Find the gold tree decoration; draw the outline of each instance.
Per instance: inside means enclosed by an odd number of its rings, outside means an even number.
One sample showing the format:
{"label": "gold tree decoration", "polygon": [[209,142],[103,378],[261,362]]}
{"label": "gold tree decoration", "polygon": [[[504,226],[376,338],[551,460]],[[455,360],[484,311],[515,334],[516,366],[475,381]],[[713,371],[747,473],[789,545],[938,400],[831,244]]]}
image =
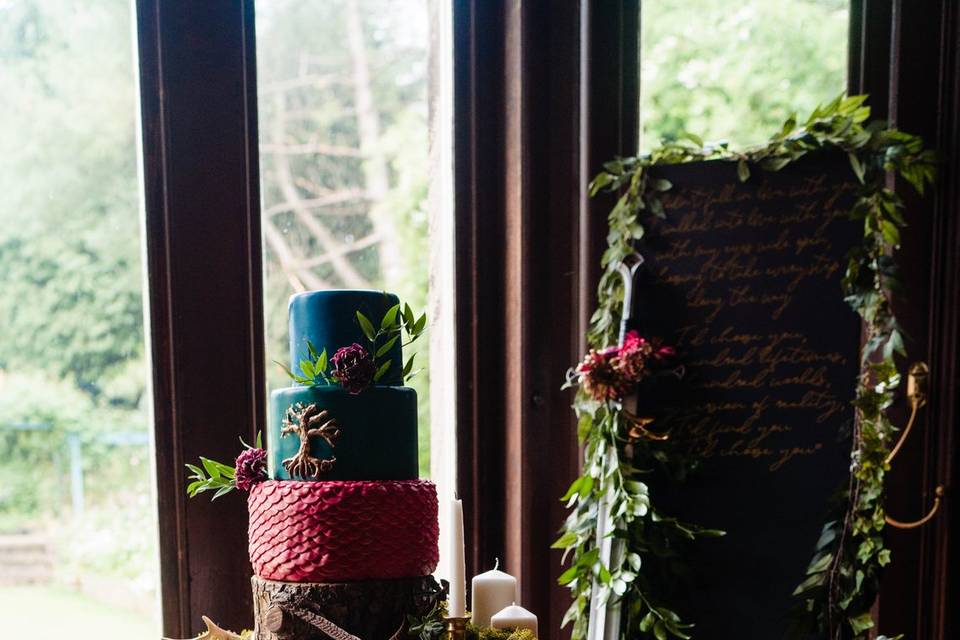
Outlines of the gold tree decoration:
{"label": "gold tree decoration", "polygon": [[320,410],[315,403],[305,407],[301,402],[287,408],[281,432],[281,437],[296,433],[300,441],[299,451],[292,457],[284,460],[282,464],[291,477],[310,478],[316,479],[322,474],[331,471],[337,458],[321,459],[310,455],[310,443],[312,437],[321,437],[333,448],[340,435],[340,430],[336,420],[332,418],[327,410]]}

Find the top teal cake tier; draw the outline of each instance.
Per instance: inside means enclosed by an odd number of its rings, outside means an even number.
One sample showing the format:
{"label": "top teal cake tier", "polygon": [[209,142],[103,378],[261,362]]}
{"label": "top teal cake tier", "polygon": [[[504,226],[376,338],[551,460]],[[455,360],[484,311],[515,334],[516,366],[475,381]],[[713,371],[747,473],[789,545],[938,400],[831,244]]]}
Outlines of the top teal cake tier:
{"label": "top teal cake tier", "polygon": [[[331,357],[339,348],[358,343],[371,351],[370,344],[359,324],[356,314],[358,310],[377,327],[387,310],[399,302],[397,295],[380,291],[366,290],[321,290],[292,295],[289,304],[289,324],[291,368],[297,372],[300,361],[308,357],[308,340],[320,351],[325,350]],[[402,349],[399,339],[383,358],[392,360],[394,364],[379,381],[380,385],[402,385]]]}

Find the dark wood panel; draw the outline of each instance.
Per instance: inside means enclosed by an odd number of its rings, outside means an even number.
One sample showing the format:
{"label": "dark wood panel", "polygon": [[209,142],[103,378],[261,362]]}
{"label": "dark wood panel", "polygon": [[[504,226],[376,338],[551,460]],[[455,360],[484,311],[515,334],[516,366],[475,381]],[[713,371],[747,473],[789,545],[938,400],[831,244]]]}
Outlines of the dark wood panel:
{"label": "dark wood panel", "polygon": [[615,201],[612,194],[602,194],[590,199],[587,187],[588,181],[602,169],[603,164],[612,158],[636,155],[639,143],[639,90],[640,0],[626,0],[617,3],[585,2],[581,7],[582,68],[581,101],[580,234],[580,274],[579,311],[580,353],[586,353],[585,336],[590,316],[597,305],[597,287],[601,272],[600,262],[607,225],[606,216]]}
{"label": "dark wood panel", "polygon": [[[956,416],[956,274],[959,267],[956,249],[956,174],[951,175],[958,149],[956,139],[957,88],[956,63],[957,32],[955,3],[938,1],[906,2],[892,2],[891,63],[889,69],[889,117],[895,126],[923,136],[928,145],[937,148],[943,162],[938,184],[925,198],[918,197],[905,185],[897,185],[905,197],[910,223],[899,252],[906,292],[898,298],[896,309],[909,336],[905,364],[919,360],[931,363],[932,396],[930,404],[922,412],[917,432],[900,453],[889,476],[888,513],[900,520],[915,520],[927,512],[934,501],[933,490],[940,482],[949,485],[949,455],[955,447]],[[950,561],[948,526],[951,515],[949,496],[940,515],[924,529],[903,531],[889,529],[886,536],[893,553],[893,561],[885,573],[879,603],[880,631],[929,638],[949,638],[950,617],[957,615],[945,604],[950,585],[945,571]],[[909,413],[901,403],[890,412],[896,424],[904,424]]]}
{"label": "dark wood panel", "polygon": [[203,613],[233,628],[251,626],[250,566],[246,560],[246,506],[241,496],[230,496],[211,505],[207,499],[188,501],[184,493],[184,464],[202,454],[227,461],[237,454],[238,436],[252,437],[264,414],[261,267],[257,157],[253,2],[209,2],[138,0],[137,9],[143,134],[149,317],[154,384],[153,397],[162,570],[163,630],[167,636],[187,637],[198,630]]}
{"label": "dark wood panel", "polygon": [[561,570],[559,555],[548,550],[566,514],[558,499],[576,474],[579,456],[568,393],[560,390],[566,369],[577,359],[579,273],[578,269],[579,117],[579,12],[555,11],[547,3],[462,1],[455,3],[455,187],[457,241],[458,487],[465,500],[471,571],[488,570],[499,555],[504,569],[519,576],[522,603],[541,617],[542,638],[555,638],[570,597],[555,582]]}
{"label": "dark wood panel", "polygon": [[494,558],[504,555],[504,401],[500,378],[504,329],[502,312],[503,247],[502,166],[503,123],[502,98],[502,9],[501,4],[458,0],[454,4],[454,154],[456,330],[457,404],[457,482],[459,495],[465,500],[464,511],[468,575],[476,574]]}

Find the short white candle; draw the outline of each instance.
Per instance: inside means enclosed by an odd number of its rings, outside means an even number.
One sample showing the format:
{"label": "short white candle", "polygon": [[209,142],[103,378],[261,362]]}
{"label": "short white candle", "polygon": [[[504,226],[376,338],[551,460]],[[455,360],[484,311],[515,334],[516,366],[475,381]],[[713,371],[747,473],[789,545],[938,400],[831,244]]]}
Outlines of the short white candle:
{"label": "short white candle", "polygon": [[494,569],[476,576],[472,580],[472,604],[471,611],[473,625],[489,627],[493,615],[514,603],[518,599],[517,586],[517,581],[513,576],[498,570],[499,562],[498,560]]}
{"label": "short white candle", "polygon": [[454,499],[451,504],[451,533],[450,540],[451,574],[448,602],[448,617],[464,617],[466,613],[465,593],[466,589],[463,516],[462,503],[460,499]]}
{"label": "short white candle", "polygon": [[519,606],[514,603],[491,617],[491,626],[496,629],[530,629],[536,637],[538,631],[538,621],[536,615]]}

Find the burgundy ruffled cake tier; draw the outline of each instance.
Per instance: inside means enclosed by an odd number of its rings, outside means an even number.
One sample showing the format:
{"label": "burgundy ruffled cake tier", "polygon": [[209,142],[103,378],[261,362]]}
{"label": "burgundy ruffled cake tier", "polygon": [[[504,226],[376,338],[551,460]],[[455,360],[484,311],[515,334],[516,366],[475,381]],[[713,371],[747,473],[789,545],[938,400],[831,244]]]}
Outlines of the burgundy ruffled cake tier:
{"label": "burgundy ruffled cake tier", "polygon": [[438,562],[438,502],[435,484],[424,480],[399,481],[265,481],[254,486],[249,495],[249,549],[251,562],[256,575],[267,580],[294,582],[340,582],[402,578],[431,575]]}

